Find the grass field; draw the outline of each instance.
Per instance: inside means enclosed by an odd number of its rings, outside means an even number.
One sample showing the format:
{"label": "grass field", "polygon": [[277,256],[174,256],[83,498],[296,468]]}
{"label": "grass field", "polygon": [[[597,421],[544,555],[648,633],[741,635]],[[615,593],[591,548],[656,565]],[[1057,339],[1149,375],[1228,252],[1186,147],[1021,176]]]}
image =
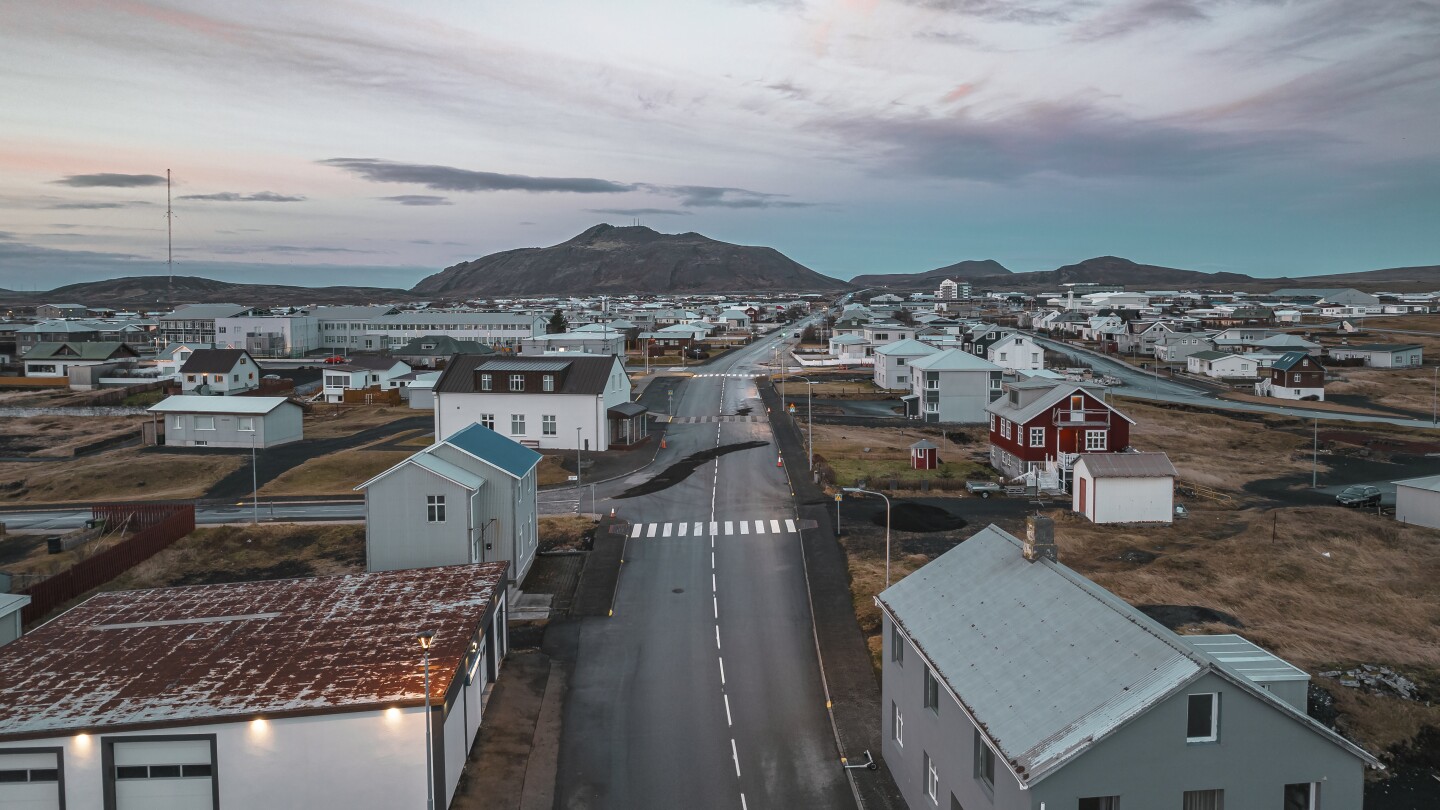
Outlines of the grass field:
{"label": "grass field", "polygon": [[424,416],[426,412],[412,410],[402,406],[380,406],[319,404],[304,419],[304,435],[306,439],[334,438],[348,436],[363,430],[418,416]]}
{"label": "grass field", "polygon": [[[992,479],[995,474],[975,456],[978,444],[955,445],[949,442],[937,431],[912,429],[872,428],[854,426],[814,425],[814,451],[818,460],[822,458],[835,471],[837,483],[849,485],[860,479],[878,481],[892,476],[909,480],[930,479],[951,479],[959,481],[977,477]],[[908,447],[922,437],[930,439],[939,446],[940,467],[933,470],[915,470],[910,467]],[[962,432],[968,438],[974,432]]]}
{"label": "grass field", "polygon": [[103,590],[115,590],[272,579],[360,572],[364,570],[364,525],[262,524],[257,526],[224,526],[198,529],[105,586]]}
{"label": "grass field", "polygon": [[1436,388],[1436,366],[1425,366],[1420,368],[1402,369],[1349,368],[1337,368],[1330,370],[1339,376],[1339,380],[1326,384],[1327,394],[1351,394],[1363,396],[1379,404],[1427,415],[1432,413]]}
{"label": "grass field", "polygon": [[248,463],[248,459],[238,455],[187,456],[140,452],[139,448],[122,448],[74,461],[0,464],[0,485],[22,482],[21,488],[0,488],[0,502],[21,502],[32,503],[148,499],[186,499],[199,497],[217,480]]}
{"label": "grass field", "polygon": [[599,521],[579,515],[551,515],[538,517],[539,546],[541,551],[578,550],[585,547],[585,536],[587,532],[592,532]]}
{"label": "grass field", "polygon": [[40,456],[69,457],[77,446],[124,434],[131,434],[137,431],[142,423],[150,420],[145,416],[102,417],[57,416],[28,417],[0,419],[0,456]]}
{"label": "grass field", "polygon": [[341,451],[311,459],[287,471],[261,488],[259,493],[266,497],[308,495],[355,495],[353,488],[412,455],[410,451],[355,449]]}
{"label": "grass field", "polygon": [[1307,425],[1300,420],[1283,417],[1258,417],[1241,419],[1219,414],[1169,409],[1125,399],[1116,406],[1137,422],[1131,431],[1131,445],[1139,450],[1166,452],[1184,480],[1228,492],[1239,492],[1247,482],[1310,471],[1309,437],[1301,434]]}

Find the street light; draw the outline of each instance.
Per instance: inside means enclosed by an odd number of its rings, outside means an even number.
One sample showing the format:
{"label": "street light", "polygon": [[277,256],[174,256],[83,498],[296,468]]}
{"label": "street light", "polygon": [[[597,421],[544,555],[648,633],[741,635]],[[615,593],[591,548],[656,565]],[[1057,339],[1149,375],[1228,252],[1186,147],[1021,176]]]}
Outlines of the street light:
{"label": "street light", "polygon": [[807,451],[809,466],[813,471],[813,422],[812,397],[813,385],[816,383],[804,375],[796,375],[798,379],[804,380],[806,384],[807,398]]}
{"label": "street light", "polygon": [[253,431],[251,435],[252,453],[252,496],[253,500],[252,509],[252,524],[258,524],[258,473],[256,463],[256,435]]}
{"label": "street light", "polygon": [[435,634],[433,630],[419,632],[415,637],[422,649],[424,664],[425,722],[427,810],[434,810],[433,761],[431,731],[431,701],[429,681],[429,653]]}
{"label": "street light", "polygon": [[867,494],[876,495],[883,498],[886,504],[886,568],[885,585],[887,589],[890,585],[891,575],[890,566],[891,548],[891,503],[889,497],[880,492],[872,491],[856,487],[845,487],[841,490],[854,494]]}

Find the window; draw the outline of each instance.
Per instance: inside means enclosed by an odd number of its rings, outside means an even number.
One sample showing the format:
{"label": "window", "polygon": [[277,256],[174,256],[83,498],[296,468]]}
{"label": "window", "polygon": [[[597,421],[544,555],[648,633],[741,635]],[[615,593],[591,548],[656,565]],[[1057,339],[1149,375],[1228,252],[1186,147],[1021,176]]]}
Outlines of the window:
{"label": "window", "polygon": [[1007,352],[999,352],[998,357],[999,361],[1005,361],[1007,358]]}
{"label": "window", "polygon": [[1012,423],[1010,420],[1001,418],[1001,433],[1004,438],[1009,439],[1012,437]]}
{"label": "window", "polygon": [[1034,447],[1043,447],[1045,444],[1045,428],[1043,427],[1031,427],[1029,430],[1029,446]]}
{"label": "window", "polygon": [[926,411],[929,413],[938,413],[939,409],[938,406],[938,402],[931,401],[926,403]]}
{"label": "window", "polygon": [[903,636],[901,634],[897,625],[891,624],[891,661],[899,665],[903,665],[905,644]]}
{"label": "window", "polygon": [[510,431],[512,435],[524,435],[526,431],[526,418],[524,414],[511,414],[511,429]]}
{"label": "window", "polygon": [[480,374],[480,390],[484,391],[488,391],[492,390],[492,374]]}
{"label": "window", "polygon": [[196,380],[196,375],[190,374],[186,376],[187,382],[194,383]]}
{"label": "window", "polygon": [[240,378],[239,374],[233,374],[232,377],[232,382],[239,382]]}
{"label": "window", "polygon": [[1284,789],[1284,810],[1319,810],[1320,806],[1319,799],[1319,783],[1314,783],[1287,784]]}
{"label": "window", "polygon": [[1085,433],[1085,449],[1088,451],[1102,451],[1107,449],[1107,431],[1103,430],[1087,430]]}
{"label": "window", "polygon": [[[213,766],[209,764],[192,764],[188,765],[144,765],[116,766],[115,775],[116,780],[175,778],[201,778],[213,776]],[[57,781],[53,779],[45,781]]]}
{"label": "window", "polygon": [[906,363],[906,359],[902,357],[901,358],[897,358],[896,363],[897,366],[904,366]]}
{"label": "window", "polygon": [[445,496],[441,495],[427,495],[427,522],[434,523],[442,523],[446,521],[445,510]]}
{"label": "window", "polygon": [[1084,410],[1084,395],[1072,395],[1070,398],[1070,410]]}
{"label": "window", "polygon": [[238,417],[238,430],[253,432],[255,429],[255,424],[254,417]]}
{"label": "window", "polygon": [[0,770],[0,784],[58,782],[58,768],[32,768],[30,769],[14,769]]}
{"label": "window", "polygon": [[555,415],[542,415],[542,434],[548,436],[553,436],[557,435],[557,419]]}
{"label": "window", "polygon": [[938,805],[938,774],[934,760],[926,753],[924,756],[926,793],[932,801]]}
{"label": "window", "polygon": [[904,725],[904,721],[903,714],[896,703],[892,702],[892,718],[891,731],[892,737],[898,746],[903,747]]}
{"label": "window", "polygon": [[520,374],[512,374],[509,378],[509,390],[515,392],[524,391],[524,376]]}
{"label": "window", "polygon": [[923,671],[924,707],[929,709],[938,714],[939,706],[939,693],[938,680],[928,666]]}
{"label": "window", "polygon": [[939,390],[939,383],[938,372],[934,372],[926,371],[925,376],[926,388],[930,390]]}
{"label": "window", "polygon": [[974,745],[975,755],[974,759],[975,771],[974,776],[988,789],[993,791],[995,776],[995,763],[994,754],[977,729],[974,734]]}
{"label": "window", "polygon": [[1182,810],[1223,810],[1223,790],[1212,790],[1186,791],[1183,795]]}
{"label": "window", "polygon": [[183,430],[184,428],[183,417],[179,415],[175,415],[173,421],[172,428],[176,430]]}
{"label": "window", "polygon": [[1120,810],[1119,796],[1107,796],[1105,797],[1100,797],[1080,798],[1078,805],[1078,810]]}
{"label": "window", "polygon": [[996,430],[997,421],[997,417],[993,414],[989,416],[990,428],[992,432]]}
{"label": "window", "polygon": [[553,392],[555,389],[555,377],[551,374],[547,374],[543,376],[542,383],[542,390],[548,392]]}
{"label": "window", "polygon": [[1218,740],[1218,693],[1213,693],[1189,694],[1186,732],[1187,742],[1212,742]]}
{"label": "window", "polygon": [[211,416],[195,416],[195,430],[215,430],[215,417]]}
{"label": "window", "polygon": [[1040,362],[1040,353],[1036,352],[1031,352],[1031,362],[1037,364]]}

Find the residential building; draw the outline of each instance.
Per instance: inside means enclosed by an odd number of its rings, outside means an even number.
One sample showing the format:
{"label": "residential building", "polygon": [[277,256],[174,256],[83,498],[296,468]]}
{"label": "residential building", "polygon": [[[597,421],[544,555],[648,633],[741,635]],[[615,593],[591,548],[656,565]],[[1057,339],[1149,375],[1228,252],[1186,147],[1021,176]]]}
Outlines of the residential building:
{"label": "residential building", "polygon": [[1010,332],[986,346],[986,359],[1003,369],[1020,371],[1039,370],[1045,368],[1043,347],[1031,337],[1017,332]]}
{"label": "residential building", "polygon": [[1204,333],[1198,332],[1176,332],[1160,336],[1152,346],[1152,352],[1159,363],[1177,363],[1186,362],[1189,356],[1202,351],[1215,351],[1214,342]]}
{"label": "residential building", "polygon": [[1351,288],[1286,288],[1269,293],[1270,298],[1304,302],[1311,304],[1319,304],[1323,303],[1344,306],[1372,306],[1380,303],[1379,297]]}
{"label": "residential building", "polygon": [[328,403],[345,402],[346,391],[388,391],[397,389],[400,385],[399,378],[413,371],[406,362],[395,357],[375,356],[351,356],[345,363],[325,366],[322,372],[323,400]]}
{"label": "residential building", "polygon": [[1298,336],[1284,333],[1279,333],[1257,340],[1244,343],[1245,349],[1253,351],[1270,351],[1287,352],[1296,351],[1303,352],[1315,357],[1319,357],[1323,350],[1321,345]]}
{"label": "residential building", "polygon": [[940,352],[938,348],[915,339],[911,339],[889,343],[874,350],[874,382],[877,387],[884,389],[909,391],[911,387],[910,380],[910,363],[920,358]]}
{"label": "residential building", "polygon": [[1304,351],[1292,351],[1283,354],[1262,371],[1265,376],[1255,386],[1256,395],[1293,400],[1313,400],[1324,401],[1326,369],[1313,357]]}
{"label": "residential building", "polygon": [[366,332],[383,335],[388,349],[397,348],[417,338],[440,333],[458,339],[479,341],[494,349],[512,352],[518,351],[521,341],[526,338],[545,334],[548,319],[547,315],[487,312],[448,313],[444,312],[402,312],[370,319]]}
{"label": "residential building", "polygon": [[542,455],[480,424],[473,424],[411,456],[354,489],[366,493],[366,569],[376,571],[503,561],[510,563],[508,582],[517,587],[523,583],[538,550],[537,495],[537,467]]}
{"label": "residential building", "polygon": [[909,807],[1014,810],[1244,810],[1266,808],[1360,808],[1365,769],[1381,767],[1373,756],[1305,714],[1308,674],[1236,634],[1181,637],[1060,562],[1050,519],[1035,517],[1023,542],[992,524],[879,594],[882,640],[881,751]]}
{"label": "residential building", "polygon": [[858,334],[837,334],[829,339],[829,353],[838,360],[840,365],[865,363],[871,357],[871,347],[864,337]]}
{"label": "residential building", "polygon": [[18,353],[23,354],[37,345],[43,343],[122,342],[143,353],[154,350],[154,337],[149,324],[141,322],[100,321],[94,320],[50,320],[21,326],[14,329],[15,347]]}
{"label": "residential building", "polygon": [[552,352],[577,352],[598,355],[625,356],[626,332],[610,329],[599,329],[538,335],[521,339],[518,352],[522,355],[541,355]]}
{"label": "residential building", "polygon": [[23,633],[23,610],[31,601],[31,597],[27,595],[8,593],[0,589],[0,647],[20,637]]}
{"label": "residential building", "polygon": [[25,375],[32,377],[65,377],[70,368],[97,365],[119,361],[138,359],[139,353],[131,346],[121,342],[66,342],[62,343],[42,343],[32,346],[22,357]]}
{"label": "residential building", "polygon": [[1425,477],[1396,481],[1396,500],[1395,519],[1400,522],[1436,529],[1440,529],[1440,474]]}
{"label": "residential building", "polygon": [[42,319],[83,318],[89,316],[89,309],[82,304],[66,303],[58,304],[41,304],[36,307],[35,312],[37,318]]}
{"label": "residential building", "polygon": [[459,340],[446,335],[428,335],[409,342],[391,352],[391,356],[404,362],[413,369],[432,369],[441,368],[454,354],[485,354],[493,351],[489,346],[477,341]]}
{"label": "residential building", "polygon": [[1245,379],[1258,377],[1260,373],[1260,367],[1254,358],[1241,354],[1234,354],[1218,351],[1203,351],[1194,353],[1186,357],[1188,373],[1220,379],[1240,378]]}
{"label": "residential building", "polygon": [[866,324],[861,334],[871,348],[870,354],[880,347],[892,343],[913,339],[915,335],[914,327],[891,321],[885,322],[873,321]]}
{"label": "residential building", "polygon": [[166,346],[159,350],[154,359],[154,364],[161,376],[170,377],[178,375],[181,368],[193,352],[199,349],[210,347],[194,344],[173,343]]}
{"label": "residential building", "polygon": [[750,329],[753,323],[753,317],[751,313],[740,309],[728,309],[717,315],[716,322],[725,326],[727,330],[733,331]]}
{"label": "residential building", "polygon": [[576,449],[603,451],[618,446],[630,446],[644,440],[649,434],[645,408],[631,401],[631,384],[619,357],[576,354],[515,357],[460,355],[453,359],[435,385],[435,437],[442,440],[476,422],[529,447]]}
{"label": "residential building", "polygon": [[[423,806],[429,781],[438,807],[449,807],[480,726],[487,692],[508,653],[506,563],[98,593],[5,647],[0,662],[5,697],[0,704],[0,807],[153,810],[204,808],[402,808]],[[421,630],[433,633],[424,651],[416,636]]]}
{"label": "residential building", "polygon": [[249,313],[237,316],[215,318],[215,344],[216,348],[243,349],[258,357],[302,357],[325,348],[318,319],[308,313],[299,312],[290,314]]}
{"label": "residential building", "polygon": [[1011,480],[1033,473],[1046,488],[1068,488],[1073,464],[1081,453],[1113,453],[1128,450],[1132,420],[1099,397],[1096,392],[1075,383],[1033,377],[1008,384],[1003,396],[988,405],[990,450],[990,464]]}
{"label": "residential building", "polygon": [[233,318],[252,313],[254,308],[233,304],[187,304],[176,307],[171,313],[159,317],[157,338],[162,346],[174,343],[213,346],[216,341],[216,320],[224,318]]}
{"label": "residential building", "polygon": [[1081,454],[1073,464],[1072,509],[1095,523],[1172,523],[1174,510],[1174,483],[1178,473],[1166,454],[1157,452]]}
{"label": "residential building", "polygon": [[301,440],[303,436],[303,412],[300,406],[284,397],[225,397],[194,395],[178,395],[167,398],[146,410],[164,421],[164,445],[174,447],[220,447],[265,449]]}
{"label": "residential building", "polygon": [[966,300],[971,297],[971,282],[962,280],[957,282],[951,279],[941,280],[934,297],[939,301],[949,301]]}
{"label": "residential building", "polygon": [[196,349],[187,353],[186,358],[178,373],[182,394],[213,395],[223,396],[239,394],[259,388],[263,372],[245,349]]}
{"label": "residential building", "polygon": [[1346,345],[1331,347],[1328,352],[1331,359],[1338,360],[1361,359],[1365,366],[1380,368],[1412,368],[1422,366],[1423,348],[1417,344],[1378,344]]}
{"label": "residential building", "polygon": [[964,423],[981,423],[985,421],[985,409],[1001,392],[1002,369],[993,363],[964,351],[951,348],[910,361],[910,394],[902,398],[907,404],[907,415],[929,422]]}
{"label": "residential building", "polygon": [[341,306],[319,307],[312,311],[320,333],[321,346],[328,350],[355,351],[360,346],[362,337],[372,332],[371,320],[400,312],[395,306]]}

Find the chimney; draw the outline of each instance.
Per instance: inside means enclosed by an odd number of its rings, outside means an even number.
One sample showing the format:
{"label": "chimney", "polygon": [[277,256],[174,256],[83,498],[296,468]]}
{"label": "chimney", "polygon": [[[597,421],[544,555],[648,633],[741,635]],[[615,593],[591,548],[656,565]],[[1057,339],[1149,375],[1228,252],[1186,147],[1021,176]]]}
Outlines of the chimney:
{"label": "chimney", "polygon": [[1033,563],[1042,557],[1058,563],[1058,555],[1054,537],[1054,523],[1052,519],[1042,515],[1036,514],[1027,517],[1027,529],[1022,552],[1025,559]]}

